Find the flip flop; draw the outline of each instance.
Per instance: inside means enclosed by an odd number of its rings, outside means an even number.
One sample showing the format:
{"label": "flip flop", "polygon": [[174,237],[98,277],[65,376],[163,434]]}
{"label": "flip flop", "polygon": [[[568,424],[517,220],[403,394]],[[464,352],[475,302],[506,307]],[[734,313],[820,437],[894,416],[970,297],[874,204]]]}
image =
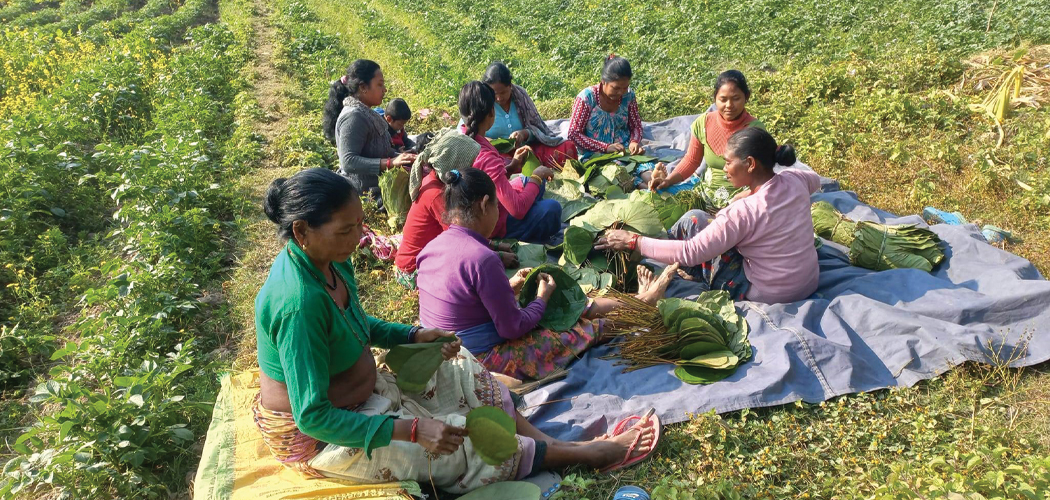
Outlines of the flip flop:
{"label": "flip flop", "polygon": [[632,466],[648,458],[655,450],[658,444],[661,433],[661,426],[659,418],[654,413],[655,409],[650,409],[643,418],[636,415],[634,415],[620,421],[615,427],[611,436],[616,436],[624,433],[633,428],[632,422],[639,422],[648,417],[648,423],[654,427],[654,437],[649,451],[632,459],[631,456],[634,452],[644,433],[639,432],[633,443],[629,447],[624,459],[620,462],[603,469],[599,472],[607,473]]}

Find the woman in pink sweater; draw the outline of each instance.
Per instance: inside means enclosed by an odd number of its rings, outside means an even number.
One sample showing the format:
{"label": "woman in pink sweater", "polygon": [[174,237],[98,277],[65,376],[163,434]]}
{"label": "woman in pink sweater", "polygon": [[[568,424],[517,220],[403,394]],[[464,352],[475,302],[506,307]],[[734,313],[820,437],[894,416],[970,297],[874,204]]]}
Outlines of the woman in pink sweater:
{"label": "woman in pink sweater", "polygon": [[767,303],[793,302],[807,297],[817,289],[819,269],[810,210],[810,195],[820,188],[820,177],[813,172],[789,169],[775,174],[772,166],[777,163],[787,166],[794,164],[794,154],[790,146],[778,147],[772,136],[760,128],[748,127],[733,134],[725,147],[726,175],[735,188],[750,188],[738,196],[710,222],[703,211],[692,211],[684,215],[668,233],[675,239],[659,240],[620,230],[610,231],[596,244],[596,249],[637,250],[644,257],[667,263],[678,263],[684,266],[701,266],[695,276],[704,279],[711,288],[728,290],[735,300],[750,300]]}

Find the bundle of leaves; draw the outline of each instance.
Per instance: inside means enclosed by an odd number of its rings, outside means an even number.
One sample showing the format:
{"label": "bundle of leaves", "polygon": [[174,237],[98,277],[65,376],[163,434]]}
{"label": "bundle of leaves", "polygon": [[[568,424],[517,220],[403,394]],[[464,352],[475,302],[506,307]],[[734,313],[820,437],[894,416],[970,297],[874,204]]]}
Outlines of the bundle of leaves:
{"label": "bundle of leaves", "polygon": [[539,281],[539,274],[544,273],[549,275],[555,280],[556,288],[547,304],[545,312],[538,325],[557,332],[570,330],[579,320],[587,306],[587,297],[576,280],[562,269],[556,266],[548,264],[544,264],[534,268],[528,275],[519,295],[519,302],[523,307],[536,298]]}
{"label": "bundle of leaves", "polygon": [[611,228],[632,231],[647,236],[657,238],[664,238],[666,233],[659,214],[655,209],[640,198],[628,199],[603,200],[598,202],[587,213],[572,220],[570,224],[598,232]]}
{"label": "bundle of leaves", "polygon": [[[619,344],[622,363],[630,365],[625,372],[659,364],[675,364],[675,376],[689,384],[707,384],[721,380],[732,374],[739,365],[751,358],[753,351],[748,340],[749,328],[745,318],[738,314],[728,292],[720,290],[703,292],[695,302],[675,298],[661,300],[656,307],[662,320],[664,329],[628,336]],[[636,314],[645,317],[647,312],[640,310]],[[645,309],[637,304],[633,304],[635,309]]]}
{"label": "bundle of leaves", "polygon": [[928,229],[919,227],[913,224],[891,225],[866,221],[854,222],[847,218],[827,202],[816,202],[811,207],[815,233],[820,236],[850,248],[849,256],[852,265],[878,271],[901,268],[909,268],[920,269],[929,272],[944,259],[939,237]]}
{"label": "bundle of leaves", "polygon": [[381,174],[378,181],[387,216],[387,223],[391,230],[397,232],[405,223],[411,204],[411,198],[409,192],[409,175],[403,168],[393,168]]}

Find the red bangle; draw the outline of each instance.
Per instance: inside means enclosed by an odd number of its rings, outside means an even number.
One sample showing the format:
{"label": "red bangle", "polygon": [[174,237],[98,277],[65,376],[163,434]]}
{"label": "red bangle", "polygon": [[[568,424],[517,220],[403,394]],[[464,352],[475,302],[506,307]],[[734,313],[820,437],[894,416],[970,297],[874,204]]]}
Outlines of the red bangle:
{"label": "red bangle", "polygon": [[391,168],[392,162],[392,158],[387,158],[386,164],[386,168],[389,169]]}
{"label": "red bangle", "polygon": [[410,442],[417,443],[417,429],[419,418],[417,417],[413,419],[411,428],[410,437]]}
{"label": "red bangle", "polygon": [[640,234],[634,234],[628,245],[628,249],[632,251],[636,250],[638,242],[641,236]]}

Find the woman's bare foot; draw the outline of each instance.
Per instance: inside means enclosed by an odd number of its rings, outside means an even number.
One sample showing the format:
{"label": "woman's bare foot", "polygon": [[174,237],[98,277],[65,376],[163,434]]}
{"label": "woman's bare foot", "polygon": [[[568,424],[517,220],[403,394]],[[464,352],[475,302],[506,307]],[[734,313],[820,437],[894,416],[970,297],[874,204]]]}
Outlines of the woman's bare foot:
{"label": "woman's bare foot", "polygon": [[[638,423],[618,436],[602,436],[586,445],[593,452],[586,463],[599,470],[647,454],[652,449],[656,434],[653,419],[644,424]],[[627,454],[633,443],[634,447],[628,458]]]}
{"label": "woman's bare foot", "polygon": [[640,293],[650,287],[654,278],[652,271],[648,268],[639,264],[636,268],[637,279],[639,286],[639,291]]}
{"label": "woman's bare foot", "polygon": [[636,297],[640,300],[651,305],[655,305],[657,301],[663,298],[670,283],[673,277],[680,272],[678,263],[673,263],[665,268],[659,277],[652,281],[652,273],[648,271],[649,277],[644,288],[642,285],[642,274],[641,269],[649,271],[642,266],[639,266],[639,291]]}

